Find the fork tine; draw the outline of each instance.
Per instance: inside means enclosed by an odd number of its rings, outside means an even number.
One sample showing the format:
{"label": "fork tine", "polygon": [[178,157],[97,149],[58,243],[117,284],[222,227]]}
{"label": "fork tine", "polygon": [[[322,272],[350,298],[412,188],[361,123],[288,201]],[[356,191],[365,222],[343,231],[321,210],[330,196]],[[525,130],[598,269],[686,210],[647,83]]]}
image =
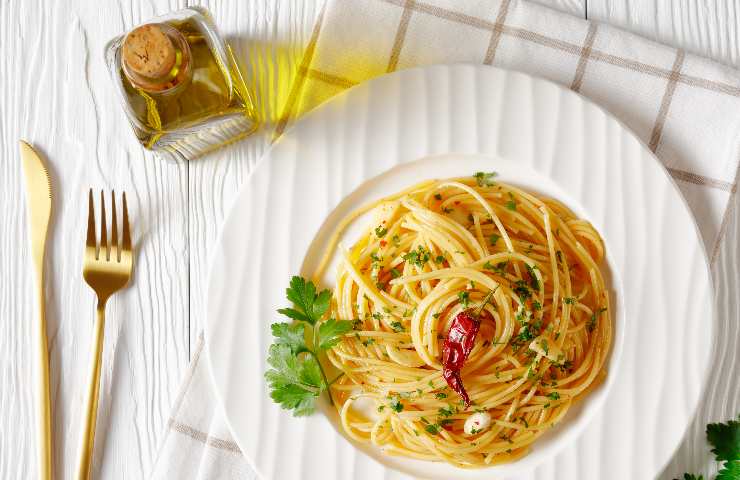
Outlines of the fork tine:
{"label": "fork tine", "polygon": [[[105,205],[104,198],[104,193],[101,189],[101,214],[100,237],[100,252],[102,253],[104,248],[105,254],[105,260],[110,260],[109,252],[109,246],[107,238],[107,225]],[[100,258],[100,253],[97,257]]]}
{"label": "fork tine", "polygon": [[125,252],[131,252],[132,248],[131,242],[131,238],[128,213],[126,195],[125,190],[122,195],[123,211],[122,238],[122,250]]}
{"label": "fork tine", "polygon": [[92,187],[89,191],[89,201],[88,220],[87,235],[86,246],[89,247],[96,248],[95,221],[93,197]]}
{"label": "fork tine", "polygon": [[116,262],[120,262],[120,258],[119,241],[117,223],[117,212],[115,196],[115,192],[114,189],[111,193],[111,200],[112,204],[111,208],[112,212],[111,237],[111,249],[112,257]]}

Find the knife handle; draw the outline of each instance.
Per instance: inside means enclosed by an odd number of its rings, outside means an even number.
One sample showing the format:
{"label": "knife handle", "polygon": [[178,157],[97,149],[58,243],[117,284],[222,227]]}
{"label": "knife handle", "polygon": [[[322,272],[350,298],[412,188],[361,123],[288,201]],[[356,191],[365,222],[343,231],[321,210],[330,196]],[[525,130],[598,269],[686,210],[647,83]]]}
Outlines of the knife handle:
{"label": "knife handle", "polygon": [[94,337],[91,358],[90,373],[84,411],[85,417],[82,427],[77,468],[77,479],[84,480],[91,478],[91,470],[94,447],[98,404],[100,377],[102,362],[102,355],[104,343],[105,303],[98,302],[94,327]]}
{"label": "knife handle", "polygon": [[36,378],[37,384],[36,393],[38,469],[39,479],[46,480],[52,480],[52,444],[50,392],[49,383],[49,361],[44,301],[43,288],[43,277],[39,276],[38,320],[36,324],[38,330],[35,336],[37,356],[36,363]]}

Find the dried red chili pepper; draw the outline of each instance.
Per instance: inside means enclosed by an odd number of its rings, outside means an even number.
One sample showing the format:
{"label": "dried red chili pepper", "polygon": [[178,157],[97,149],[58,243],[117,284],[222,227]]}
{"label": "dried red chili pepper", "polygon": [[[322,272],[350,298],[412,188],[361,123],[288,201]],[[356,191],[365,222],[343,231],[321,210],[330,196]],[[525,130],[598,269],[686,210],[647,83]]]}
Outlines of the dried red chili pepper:
{"label": "dried red chili pepper", "polygon": [[467,409],[471,402],[462,382],[460,372],[474,346],[476,337],[480,328],[480,315],[493,294],[492,290],[487,295],[482,303],[474,313],[468,310],[459,313],[453,320],[447,336],[444,341],[442,361],[443,365],[443,376],[450,388],[461,396]]}

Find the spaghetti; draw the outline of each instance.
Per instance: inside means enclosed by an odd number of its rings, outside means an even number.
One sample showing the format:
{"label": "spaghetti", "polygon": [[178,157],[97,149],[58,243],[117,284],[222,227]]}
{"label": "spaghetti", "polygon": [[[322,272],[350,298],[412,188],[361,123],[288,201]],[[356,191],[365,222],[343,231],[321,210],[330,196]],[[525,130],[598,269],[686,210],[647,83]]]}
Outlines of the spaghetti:
{"label": "spaghetti", "polygon": [[[333,318],[354,319],[354,330],[327,354],[330,362],[344,374],[330,387],[344,429],[351,438],[379,446],[387,453],[472,468],[510,461],[525,455],[532,442],[563,419],[569,408],[605,377],[604,367],[612,337],[608,294],[599,266],[604,256],[603,242],[594,227],[557,201],[493,180],[493,174],[478,173],[473,177],[424,182],[359,210],[341,223],[315,276],[320,278],[336,248],[341,231],[362,213],[373,210],[373,221],[350,250],[341,250],[331,308]],[[476,308],[481,314],[474,344],[459,373],[471,402],[470,408],[443,378],[442,348],[455,317]]]}

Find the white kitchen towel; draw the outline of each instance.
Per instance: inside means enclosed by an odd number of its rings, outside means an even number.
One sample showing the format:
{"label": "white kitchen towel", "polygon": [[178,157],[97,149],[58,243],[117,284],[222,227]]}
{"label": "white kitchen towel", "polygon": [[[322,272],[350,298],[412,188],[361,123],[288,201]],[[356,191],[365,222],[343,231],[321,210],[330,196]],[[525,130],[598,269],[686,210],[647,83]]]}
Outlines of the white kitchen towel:
{"label": "white kitchen towel", "polygon": [[[727,225],[729,209],[736,194],[740,156],[740,72],[686,52],[665,46],[607,25],[584,20],[521,0],[467,0],[329,0],[318,20],[277,129],[278,136],[296,118],[341,91],[370,78],[399,69],[428,64],[462,62],[491,65],[521,71],[560,83],[600,104],[630,127],[659,157],[681,189],[697,219],[711,262],[715,262]],[[251,478],[255,476],[226,428],[199,345],[175,408],[152,476],[156,478]]]}

